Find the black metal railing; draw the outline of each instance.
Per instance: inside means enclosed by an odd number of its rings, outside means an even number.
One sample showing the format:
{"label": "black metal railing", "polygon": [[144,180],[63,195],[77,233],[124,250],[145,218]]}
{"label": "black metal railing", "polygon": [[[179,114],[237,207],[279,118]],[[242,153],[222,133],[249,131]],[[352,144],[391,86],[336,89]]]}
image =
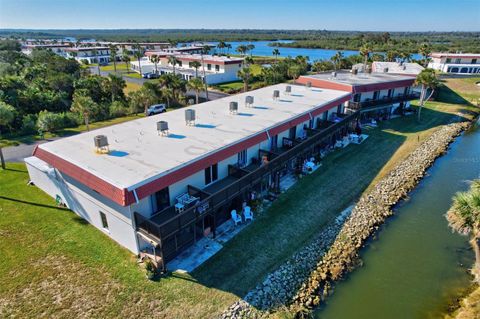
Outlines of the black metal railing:
{"label": "black metal railing", "polygon": [[182,229],[196,221],[205,214],[222,206],[244,192],[249,190],[260,182],[263,177],[278,171],[290,160],[310,150],[321,141],[330,136],[338,130],[343,128],[358,117],[359,113],[358,111],[347,116],[341,121],[333,124],[325,129],[309,130],[309,136],[286,151],[274,157],[267,164],[259,165],[254,171],[238,170],[231,166],[232,174],[238,176],[238,179],[224,188],[214,193],[207,196],[203,192],[204,198],[197,205],[193,206],[165,221],[160,224],[151,219],[148,219],[135,212],[134,214],[137,228],[151,234],[155,237],[164,241],[177,233]]}
{"label": "black metal railing", "polygon": [[359,102],[349,101],[347,106],[351,109],[358,110],[362,110],[383,105],[387,104],[403,102],[403,101],[407,101],[420,98],[418,93],[411,93],[411,94],[395,96],[396,97],[388,97],[386,96],[382,98],[374,100],[371,100]]}

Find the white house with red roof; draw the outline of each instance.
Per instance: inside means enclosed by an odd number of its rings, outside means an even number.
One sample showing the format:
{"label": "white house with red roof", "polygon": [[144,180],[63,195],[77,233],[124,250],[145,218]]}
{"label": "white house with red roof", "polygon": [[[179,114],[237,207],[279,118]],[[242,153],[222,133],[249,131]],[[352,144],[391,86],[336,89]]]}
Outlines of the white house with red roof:
{"label": "white house with red roof", "polygon": [[68,48],[64,50],[66,54],[66,58],[72,58],[78,61],[78,62],[90,64],[95,63],[108,63],[110,60],[110,48],[107,46],[93,46],[91,47],[74,47]]}
{"label": "white house with red roof", "polygon": [[430,61],[428,67],[445,73],[468,74],[480,74],[480,54],[456,53],[432,53],[430,56]]}
{"label": "white house with red roof", "polygon": [[[242,67],[244,58],[199,54],[174,53],[163,51],[148,51],[140,62],[136,61],[131,61],[131,69],[140,73],[140,63],[142,73],[157,72],[160,74],[173,73],[174,69],[173,65],[169,61],[169,56],[175,56],[178,62],[175,66],[175,73],[186,80],[196,77],[205,78],[208,84],[215,84],[235,81],[239,80],[237,73]],[[151,60],[152,56],[157,56],[160,61],[156,64]],[[201,65],[195,69],[193,62],[197,62]]]}

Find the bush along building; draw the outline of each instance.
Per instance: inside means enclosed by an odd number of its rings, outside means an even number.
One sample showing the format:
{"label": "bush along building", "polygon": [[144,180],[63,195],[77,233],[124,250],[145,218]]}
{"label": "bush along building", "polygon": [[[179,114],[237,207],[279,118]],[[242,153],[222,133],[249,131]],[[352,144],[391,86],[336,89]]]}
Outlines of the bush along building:
{"label": "bush along building", "polygon": [[[279,192],[281,183],[290,176],[312,168],[306,164],[317,163],[326,150],[330,150],[350,133],[359,131],[359,117],[365,105],[350,105],[361,85],[343,84],[330,88],[318,88],[322,82],[315,77],[304,77],[305,85],[280,84],[169,112],[108,127],[39,145],[31,157],[25,159],[31,180],[37,186],[135,254],[150,250],[162,266],[205,236],[215,236],[217,230],[231,220],[233,210],[240,212],[247,206],[254,211],[259,198],[271,196]],[[389,81],[385,79],[379,84],[363,84],[368,88],[367,92],[409,87],[414,80],[392,77]],[[392,100],[392,104],[404,101]]]}

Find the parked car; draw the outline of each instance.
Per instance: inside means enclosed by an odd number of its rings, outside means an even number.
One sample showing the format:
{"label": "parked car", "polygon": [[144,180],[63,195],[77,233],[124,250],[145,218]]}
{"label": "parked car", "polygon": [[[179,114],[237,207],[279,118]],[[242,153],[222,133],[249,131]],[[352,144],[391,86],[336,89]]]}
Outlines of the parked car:
{"label": "parked car", "polygon": [[148,79],[155,79],[160,77],[159,74],[155,73],[148,73],[146,77]]}
{"label": "parked car", "polygon": [[150,106],[147,110],[147,116],[149,116],[166,112],[166,105],[164,104],[157,104]]}
{"label": "parked car", "polygon": [[99,66],[107,66],[110,64],[107,62],[101,62],[100,61]]}
{"label": "parked car", "polygon": [[147,79],[150,74],[153,74],[150,72],[145,72],[147,73],[143,73],[142,76],[142,77]]}

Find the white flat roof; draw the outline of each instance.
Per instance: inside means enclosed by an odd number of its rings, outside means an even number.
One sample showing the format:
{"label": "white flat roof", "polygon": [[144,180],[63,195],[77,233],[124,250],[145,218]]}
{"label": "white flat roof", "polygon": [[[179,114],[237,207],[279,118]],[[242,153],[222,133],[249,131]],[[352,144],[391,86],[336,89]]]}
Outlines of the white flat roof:
{"label": "white flat roof", "polygon": [[[308,89],[302,86],[292,85],[292,95],[284,95],[286,84],[276,85],[196,105],[189,107],[196,111],[196,126],[185,126],[185,108],[153,116],[127,122],[39,145],[39,147],[68,161],[110,183],[120,188],[130,188],[139,186],[150,180],[160,177],[173,170],[193,162],[223,148],[241,141],[318,107],[350,94],[340,91],[321,89]],[[107,135],[110,146],[110,155],[97,155],[94,150],[94,139],[95,135]],[[168,122],[170,135],[166,137],[158,136],[156,123],[161,120]],[[229,101],[237,101],[239,106],[238,115],[230,115],[229,108]],[[244,102],[247,95],[254,95],[255,103],[253,108],[246,108]],[[273,90],[281,90],[280,100],[273,101]]]}
{"label": "white flat roof", "polygon": [[321,73],[310,75],[301,76],[303,77],[329,81],[343,84],[352,85],[364,85],[381,83],[385,83],[395,81],[407,80],[411,80],[412,76],[392,74],[382,73],[377,73],[375,72],[368,74],[361,72],[354,76],[350,71],[337,71],[335,78],[331,72],[327,73]]}
{"label": "white flat roof", "polygon": [[397,62],[385,62],[376,61],[372,63],[373,71],[382,73],[385,68],[389,68],[387,73],[413,75],[419,74],[424,68],[417,63],[411,63],[405,62],[401,64]]}

